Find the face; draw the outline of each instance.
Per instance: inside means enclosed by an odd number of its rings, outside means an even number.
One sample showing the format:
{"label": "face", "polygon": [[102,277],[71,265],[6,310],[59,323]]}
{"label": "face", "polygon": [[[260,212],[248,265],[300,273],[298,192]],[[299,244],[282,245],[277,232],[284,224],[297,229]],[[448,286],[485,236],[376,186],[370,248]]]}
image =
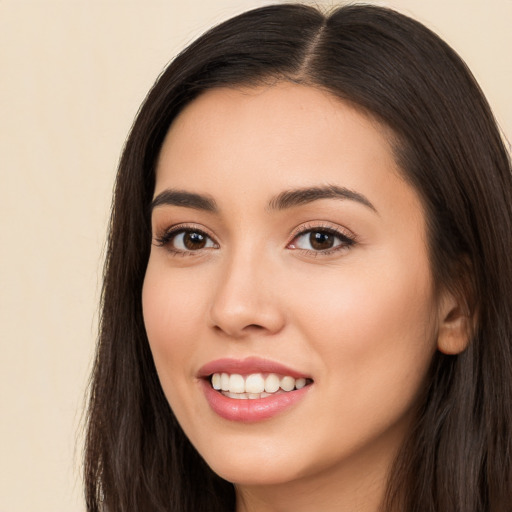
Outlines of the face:
{"label": "face", "polygon": [[393,157],[388,134],[382,126],[325,92],[299,85],[283,84],[251,89],[218,89],[207,92],[190,104],[173,123],[164,142],[158,163],[152,214],[153,242],[143,290],[144,321],[157,370],[166,397],[187,436],[214,471],[240,486],[276,485],[374,471],[386,469],[410,424],[411,412],[436,346],[439,313],[428,260],[424,217],[418,195],[401,177]]}

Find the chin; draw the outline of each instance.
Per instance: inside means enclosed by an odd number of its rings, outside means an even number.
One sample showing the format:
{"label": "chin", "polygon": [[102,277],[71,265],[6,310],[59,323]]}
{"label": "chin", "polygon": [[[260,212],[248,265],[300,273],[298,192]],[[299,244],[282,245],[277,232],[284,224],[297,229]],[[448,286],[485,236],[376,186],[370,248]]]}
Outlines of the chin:
{"label": "chin", "polygon": [[250,450],[237,447],[201,454],[211,469],[222,478],[234,484],[252,486],[280,484],[300,478],[300,467],[297,463],[297,456],[290,458],[285,454],[269,447]]}
{"label": "chin", "polygon": [[296,472],[290,472],[274,466],[270,460],[263,464],[259,464],[255,465],[242,463],[235,461],[225,463],[210,466],[213,471],[223,479],[236,485],[245,486],[267,486],[283,484],[301,478]]}

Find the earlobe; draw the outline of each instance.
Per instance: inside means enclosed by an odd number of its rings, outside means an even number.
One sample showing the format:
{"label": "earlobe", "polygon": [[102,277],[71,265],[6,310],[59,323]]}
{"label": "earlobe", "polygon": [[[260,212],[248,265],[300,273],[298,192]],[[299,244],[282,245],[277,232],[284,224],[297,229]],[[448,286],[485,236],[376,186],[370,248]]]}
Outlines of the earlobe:
{"label": "earlobe", "polygon": [[473,320],[468,306],[464,299],[458,299],[451,292],[445,291],[440,299],[439,306],[439,323],[437,345],[438,350],[443,353],[449,355],[455,355],[464,351],[468,344],[471,336]]}

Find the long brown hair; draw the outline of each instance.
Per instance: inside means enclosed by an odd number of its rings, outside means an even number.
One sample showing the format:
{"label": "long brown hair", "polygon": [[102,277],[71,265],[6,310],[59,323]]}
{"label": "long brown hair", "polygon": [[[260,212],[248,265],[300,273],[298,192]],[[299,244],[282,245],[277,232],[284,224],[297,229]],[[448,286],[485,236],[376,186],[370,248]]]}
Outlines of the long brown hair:
{"label": "long brown hair", "polygon": [[286,4],[259,8],[234,18],[210,30],[179,55],[160,76],[141,107],[123,151],[116,182],[104,274],[99,340],[91,384],[84,472],[88,511],[130,512],[139,511],[233,511],[235,506],[234,487],[213,473],[191,445],[177,423],[160,387],[144,328],[141,304],[141,291],[151,243],[149,205],[153,196],[156,160],[166,132],[181,109],[208,88],[286,80],[321,88],[363,110],[390,128],[396,137],[395,156],[404,176],[420,195],[427,216],[430,260],[435,281],[461,295],[475,324],[468,349],[455,357],[436,353],[417,411],[417,420],[391,471],[383,510],[395,512],[503,512],[512,506],[512,183],[510,161],[486,100],[465,64],[447,44],[418,22],[393,11],[369,5],[348,5],[325,15],[313,7]]}

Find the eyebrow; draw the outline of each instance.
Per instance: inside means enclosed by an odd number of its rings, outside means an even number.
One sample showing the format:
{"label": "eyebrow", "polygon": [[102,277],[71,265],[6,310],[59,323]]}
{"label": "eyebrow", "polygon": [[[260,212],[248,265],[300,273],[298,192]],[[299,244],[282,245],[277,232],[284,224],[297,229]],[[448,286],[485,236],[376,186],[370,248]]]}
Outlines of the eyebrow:
{"label": "eyebrow", "polygon": [[215,200],[213,198],[203,195],[180,190],[166,189],[154,198],[150,205],[150,209],[152,212],[154,208],[164,205],[178,206],[200,210],[211,212],[217,212],[218,210]]}
{"label": "eyebrow", "polygon": [[344,187],[340,187],[335,185],[328,185],[317,187],[309,187],[285,191],[278,195],[269,202],[269,208],[273,210],[282,210],[306,204],[323,199],[338,199],[355,201],[365,206],[378,213],[373,204],[363,195],[357,192]]}
{"label": "eyebrow", "polygon": [[[347,188],[334,185],[325,185],[327,186],[308,187],[283,191],[269,201],[268,206],[269,210],[283,210],[307,204],[322,199],[334,199],[351,200],[359,203],[378,213],[376,209],[370,201],[363,195]],[[184,207],[211,212],[215,213],[219,211],[215,200],[209,196],[180,190],[166,189],[155,197],[149,206],[151,211],[160,206],[167,205]]]}

